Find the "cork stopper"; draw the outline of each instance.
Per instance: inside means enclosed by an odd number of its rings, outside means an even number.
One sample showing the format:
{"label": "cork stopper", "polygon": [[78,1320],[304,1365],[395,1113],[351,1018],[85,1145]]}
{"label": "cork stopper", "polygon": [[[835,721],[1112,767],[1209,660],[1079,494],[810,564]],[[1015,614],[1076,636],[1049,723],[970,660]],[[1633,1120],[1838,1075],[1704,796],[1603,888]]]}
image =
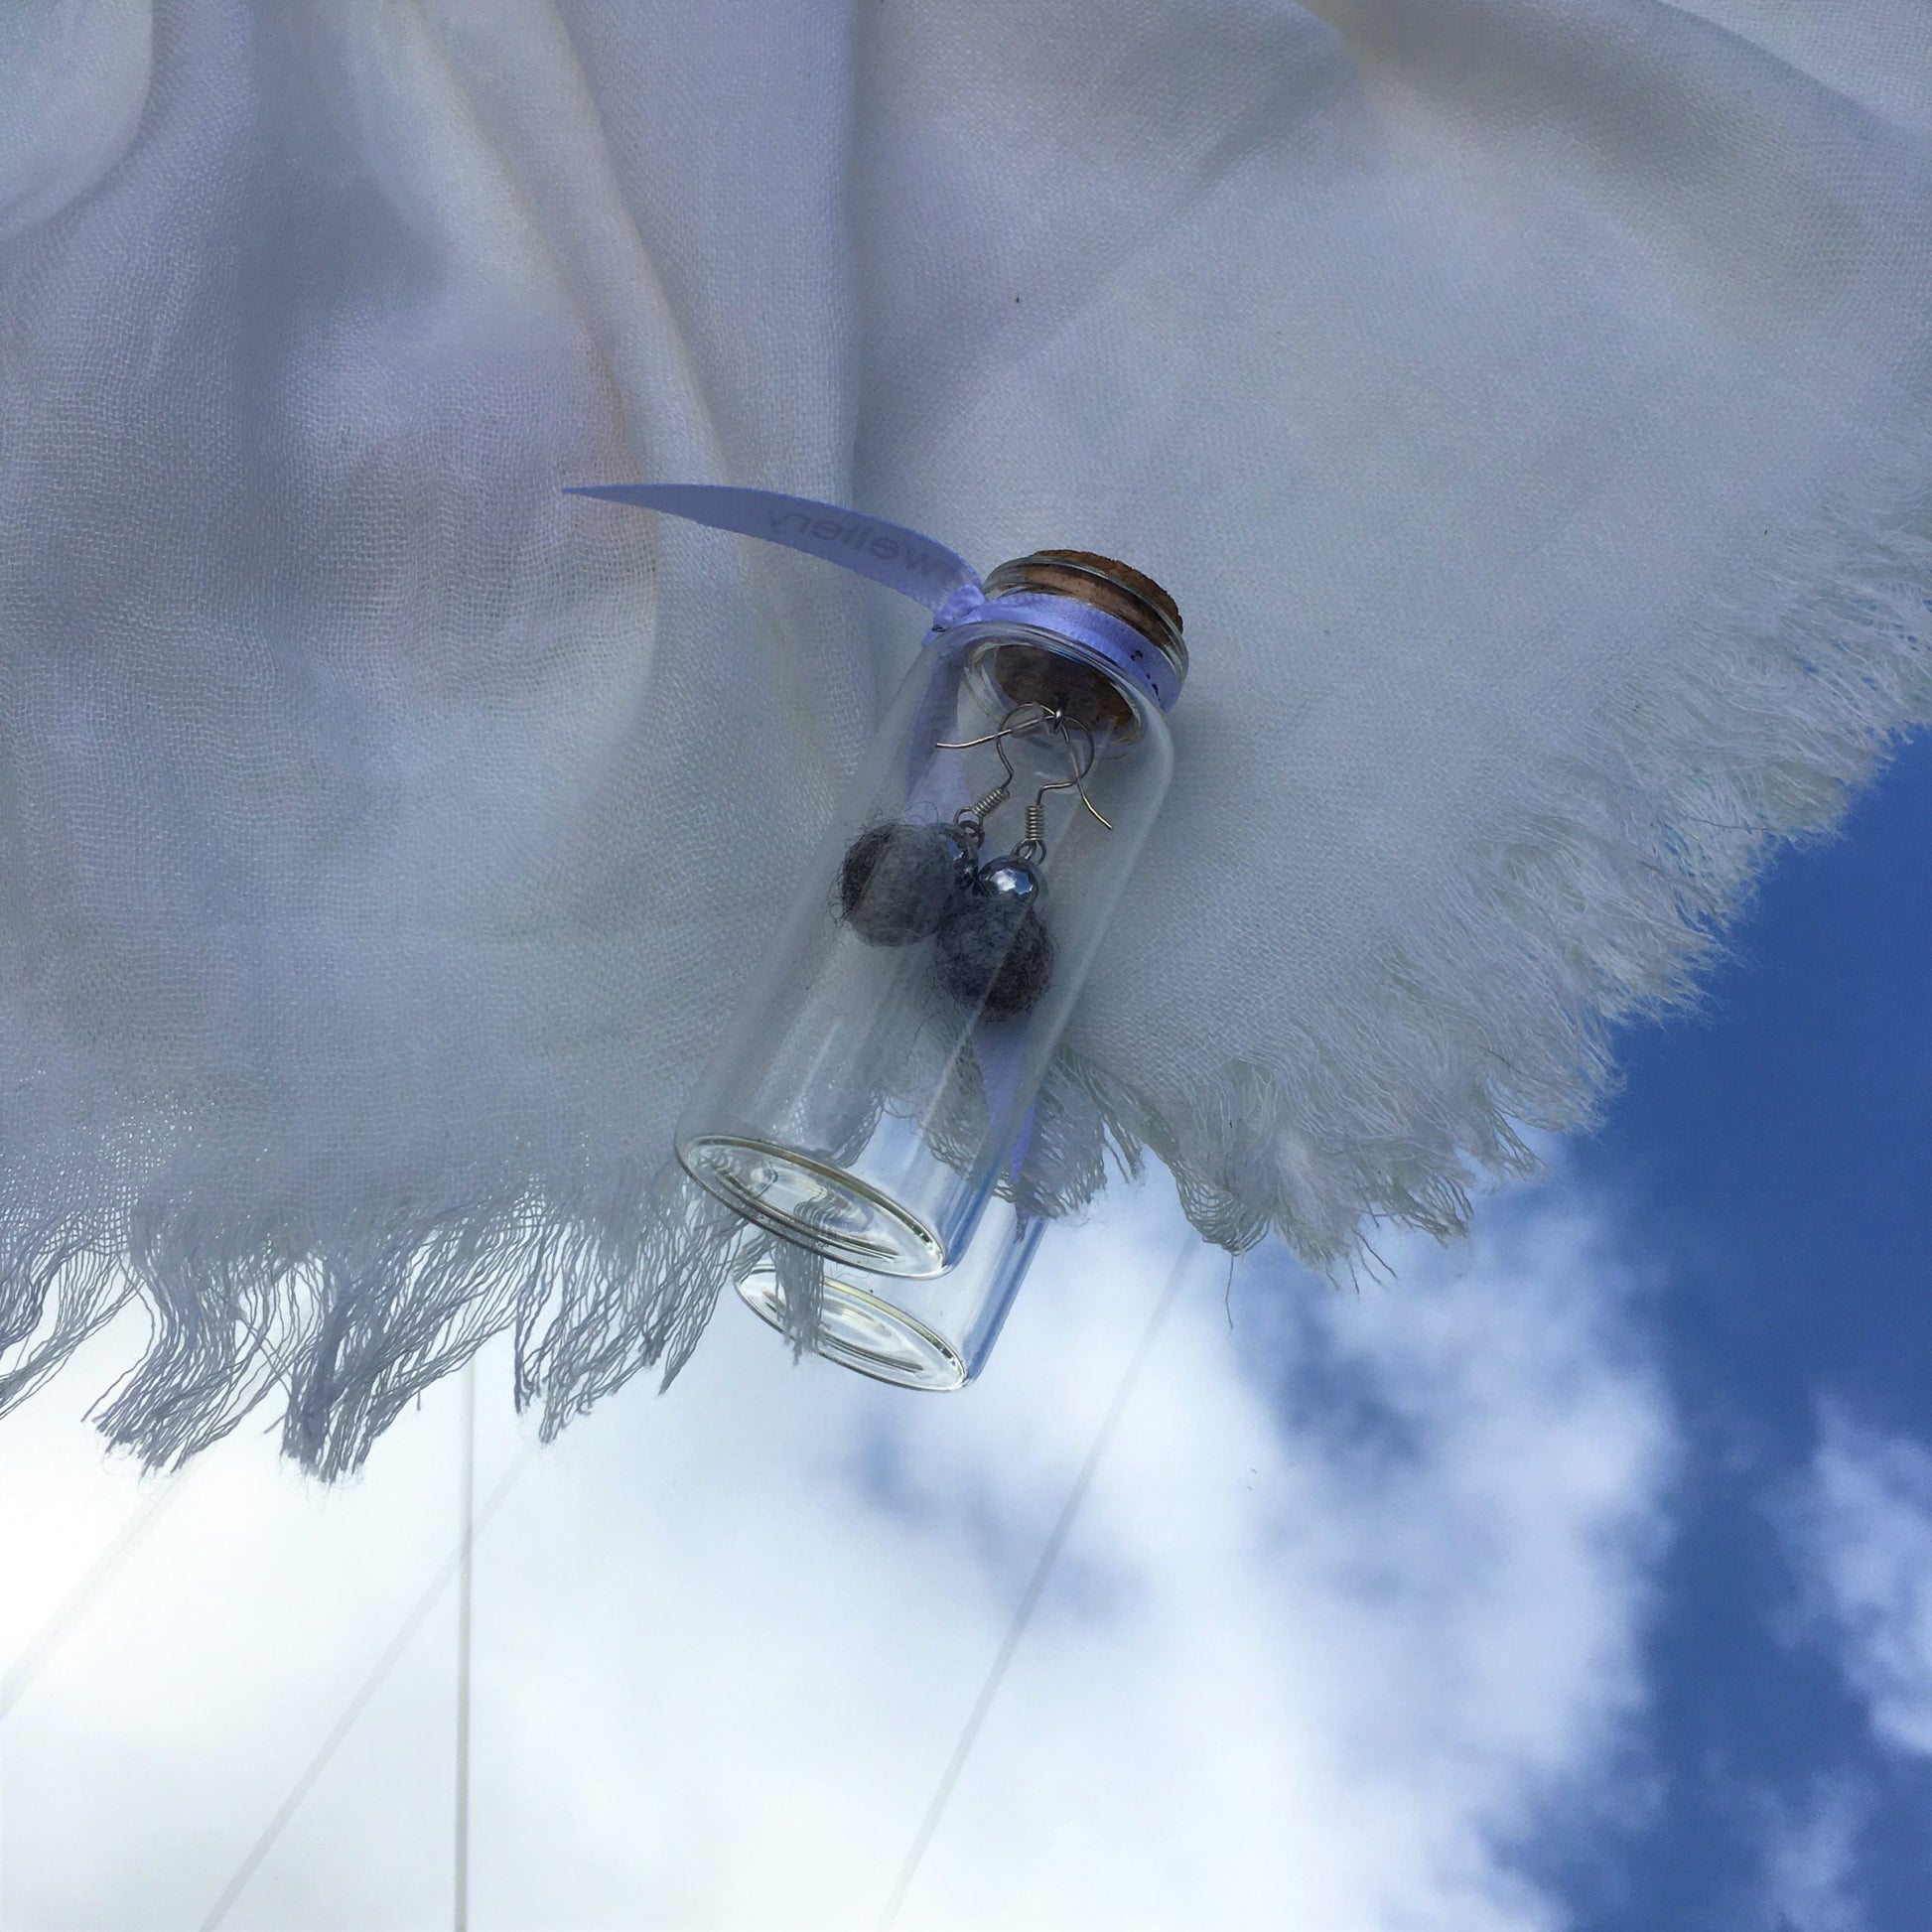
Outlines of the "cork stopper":
{"label": "cork stopper", "polygon": [[[1186,676],[1188,661],[1179,609],[1172,596],[1149,576],[1117,560],[1084,551],[1050,548],[999,565],[984,581],[989,598],[1024,589],[1074,599],[1102,611],[1133,627],[1163,654],[1173,668],[1177,688]],[[1117,738],[1132,737],[1139,726],[1127,697],[1102,673],[1059,656],[1021,645],[1007,645],[995,652],[991,672],[1003,696],[1013,704],[1039,703]]]}

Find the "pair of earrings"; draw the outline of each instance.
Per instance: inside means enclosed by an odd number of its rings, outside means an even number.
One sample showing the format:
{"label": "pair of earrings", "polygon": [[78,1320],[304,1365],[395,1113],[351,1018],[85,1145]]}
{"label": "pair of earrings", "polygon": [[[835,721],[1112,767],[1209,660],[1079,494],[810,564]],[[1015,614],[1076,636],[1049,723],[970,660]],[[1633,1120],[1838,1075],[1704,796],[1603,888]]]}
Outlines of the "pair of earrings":
{"label": "pair of earrings", "polygon": [[[1041,916],[1045,798],[1053,790],[1075,789],[1092,816],[1108,824],[1086,795],[1083,782],[1095,759],[1092,734],[1047,707],[1029,703],[1009,712],[995,733],[979,739],[939,744],[938,750],[960,750],[993,744],[1004,768],[1004,778],[943,826],[896,820],[869,827],[847,848],[838,889],[844,919],[870,944],[897,947],[933,937],[935,977],[947,994],[997,1020],[1015,1017],[1035,1006],[1051,981],[1053,939]],[[1011,853],[981,864],[986,818],[1009,800],[1016,775],[1006,741],[1040,730],[1055,731],[1068,751],[1070,777],[1040,785],[1027,811],[1025,835]],[[1085,737],[1084,760],[1075,760],[1072,731]]]}

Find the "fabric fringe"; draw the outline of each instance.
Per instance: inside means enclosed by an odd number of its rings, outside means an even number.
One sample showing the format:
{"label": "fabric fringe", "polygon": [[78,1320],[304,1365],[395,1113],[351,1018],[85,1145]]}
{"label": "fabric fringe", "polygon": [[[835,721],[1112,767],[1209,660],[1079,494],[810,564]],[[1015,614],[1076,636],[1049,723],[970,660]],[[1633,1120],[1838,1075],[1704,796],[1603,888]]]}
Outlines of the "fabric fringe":
{"label": "fabric fringe", "polygon": [[[1916,482],[1909,515],[1879,521],[1869,503],[1841,502],[1806,536],[1786,541],[1775,578],[1704,619],[1693,671],[1615,701],[1563,794],[1489,829],[1485,861],[1449,927],[1420,936],[1292,1071],[1235,1060],[1204,1073],[1176,1117],[1166,1118],[1091,1062],[1062,1052],[1042,1092],[1026,1161],[1003,1188],[1030,1212],[1065,1219],[1154,1155],[1173,1172],[1184,1213],[1207,1241],[1238,1253],[1274,1230],[1314,1267],[1344,1272],[1371,1258],[1366,1231],[1387,1221],[1449,1237],[1465,1227],[1476,1180],[1533,1172],[1518,1124],[1561,1130],[1584,1122],[1611,1088],[1610,1029],[1685,996],[1775,838],[1823,831],[1902,729],[1932,713],[1932,521]],[[93,1411],[106,1438],[154,1466],[176,1466],[279,1396],[283,1449],[324,1479],[354,1471],[400,1409],[505,1328],[515,1331],[517,1403],[540,1410],[545,1438],[648,1368],[668,1386],[695,1348],[722,1289],[769,1254],[780,1272],[794,1353],[812,1346],[824,1273],[813,1258],[749,1226],[667,1167],[643,1187],[594,1198],[464,1200],[372,1227],[207,1226],[191,1198],[36,1221],[15,1202],[0,1207],[0,1412],[38,1391],[86,1338],[136,1301],[151,1323],[145,1356]],[[1501,944],[1529,968],[1512,1012],[1473,1011],[1431,972],[1431,959],[1484,956]],[[957,1133],[969,1140],[986,1098],[966,1083],[949,1102]],[[1440,1076],[1460,1064],[1487,1069],[1457,1088]],[[1313,1140],[1308,1120],[1349,1123]],[[1361,1067],[1403,1069],[1364,1082]]]}
{"label": "fabric fringe", "polygon": [[[1450,1237],[1464,1231],[1478,1182],[1533,1175],[1540,1166],[1518,1129],[1566,1132],[1588,1124],[1614,1089],[1613,1029],[1686,1001],[1778,842],[1827,834],[1905,731],[1932,716],[1932,509],[1923,455],[1899,450],[1886,470],[1894,483],[1834,503],[1809,531],[1783,535],[1754,595],[1712,602],[1669,681],[1638,682],[1606,706],[1588,754],[1566,770],[1561,795],[1526,799],[1518,817],[1488,828],[1484,860],[1451,918],[1391,957],[1323,1039],[1310,1038],[1293,1074],[1236,1060],[1206,1072],[1168,1120],[1117,1091],[1092,1090],[1109,1138],[1140,1141],[1173,1171],[1184,1210],[1206,1239],[1236,1251],[1272,1228],[1311,1267],[1342,1276],[1374,1260],[1365,1233],[1380,1221]],[[1479,1009],[1463,993],[1469,960],[1508,957],[1516,990]],[[1460,979],[1431,972],[1433,961],[1460,961]],[[1318,1142],[1305,1130],[1310,1119],[1334,1123]]]}

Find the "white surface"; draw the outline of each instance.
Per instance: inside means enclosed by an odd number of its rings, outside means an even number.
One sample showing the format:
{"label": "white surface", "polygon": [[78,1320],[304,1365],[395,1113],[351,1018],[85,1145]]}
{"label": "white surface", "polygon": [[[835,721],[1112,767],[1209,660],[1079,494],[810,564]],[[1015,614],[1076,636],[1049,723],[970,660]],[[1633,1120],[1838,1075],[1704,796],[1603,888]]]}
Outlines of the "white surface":
{"label": "white surface", "polygon": [[1452,1226],[1472,1168],[1515,1162],[1509,1118],[1571,1119],[1598,1082],[1600,1019],[1669,990],[1773,834],[1827,819],[1883,733],[1921,714],[1927,328],[1932,265],[1922,7],[1725,5],[1719,27],[1659,0],[1002,5],[344,5],[270,10],[203,2],[140,9],[46,6],[9,22],[0,78],[0,1308],[55,1360],[134,1270],[160,1344],[112,1427],[161,1454],[219,1426],[267,1376],[247,1337],[268,1332],[296,1375],[298,1450],[352,1462],[390,1400],[554,1287],[561,1243],[585,1284],[641,1298],[652,1268],[642,1196],[678,1104],[918,625],[899,605],[800,559],[560,496],[565,481],[639,477],[753,483],[852,501],[992,561],[1042,543],[1096,546],[1149,569],[1178,596],[1194,650],[1175,790],[1071,1042],[1128,1095],[1176,1169],[1322,1258],[1346,1252],[1363,1211]]}

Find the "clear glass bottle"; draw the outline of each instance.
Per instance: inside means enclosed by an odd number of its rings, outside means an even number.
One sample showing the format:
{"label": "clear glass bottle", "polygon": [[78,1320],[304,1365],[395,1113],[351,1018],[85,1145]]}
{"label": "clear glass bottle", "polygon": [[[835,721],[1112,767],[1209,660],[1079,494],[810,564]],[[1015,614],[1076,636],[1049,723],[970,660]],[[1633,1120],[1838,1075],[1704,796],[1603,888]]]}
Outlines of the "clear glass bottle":
{"label": "clear glass bottle", "polygon": [[987,608],[927,642],[894,701],[740,1008],[678,1123],[678,1157],[697,1183],[770,1232],[871,1276],[937,1278],[960,1260],[1028,1120],[1040,1080],[1171,779],[1172,744],[1165,713],[1186,672],[1178,611],[1161,587],[1125,565],[1085,553],[1049,550],[1002,566],[986,580]]}
{"label": "clear glass bottle", "polygon": [[[816,1352],[839,1364],[898,1386],[934,1391],[960,1389],[980,1373],[1029,1269],[1048,1222],[998,1197],[988,1205],[957,1263],[941,1275],[915,1280],[875,1275],[839,1262],[827,1262],[815,1344]],[[786,1329],[786,1284],[779,1262],[766,1248],[755,1257],[737,1285],[742,1300],[776,1329]]]}

